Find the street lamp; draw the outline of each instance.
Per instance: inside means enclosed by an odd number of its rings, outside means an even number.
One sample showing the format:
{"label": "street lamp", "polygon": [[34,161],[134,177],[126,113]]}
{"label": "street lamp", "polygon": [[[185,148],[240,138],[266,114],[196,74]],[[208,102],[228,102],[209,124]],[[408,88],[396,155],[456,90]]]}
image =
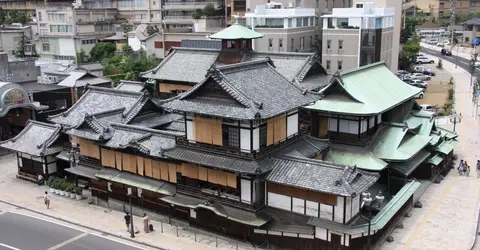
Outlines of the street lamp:
{"label": "street lamp", "polygon": [[363,193],[362,194],[363,200],[362,204],[362,208],[366,206],[368,207],[369,215],[367,219],[368,219],[368,227],[367,246],[367,250],[371,250],[371,241],[370,237],[371,233],[371,229],[372,211],[372,207],[375,202],[378,204],[378,208],[379,208],[381,204],[385,199],[381,191],[375,196],[375,199],[372,198],[370,193],[368,191]]}
{"label": "street lamp", "polygon": [[130,208],[130,236],[131,238],[135,238],[135,235],[133,221],[132,203],[131,198],[133,194],[132,193],[132,189],[130,188],[127,189],[127,194],[129,198]]}
{"label": "street lamp", "polygon": [[454,125],[453,130],[453,132],[455,132],[456,124],[461,122],[461,121],[463,117],[461,113],[457,114],[455,111],[451,116],[450,114],[450,123],[451,121]]}

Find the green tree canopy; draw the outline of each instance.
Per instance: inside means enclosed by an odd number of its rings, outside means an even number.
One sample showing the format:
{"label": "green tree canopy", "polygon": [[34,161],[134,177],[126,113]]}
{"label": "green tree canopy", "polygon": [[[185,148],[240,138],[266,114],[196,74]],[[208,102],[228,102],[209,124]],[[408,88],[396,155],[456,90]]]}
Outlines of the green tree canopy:
{"label": "green tree canopy", "polygon": [[94,46],[90,52],[90,60],[93,61],[103,61],[101,60],[105,58],[112,57],[117,49],[113,43],[105,42],[99,42]]}
{"label": "green tree canopy", "polygon": [[192,18],[196,20],[201,19],[204,14],[202,10],[203,9],[195,9],[195,10],[192,14]]}
{"label": "green tree canopy", "polygon": [[4,24],[6,17],[6,13],[4,9],[2,8],[0,8],[0,24]]}
{"label": "green tree canopy", "polygon": [[401,44],[405,44],[411,38],[415,36],[415,27],[418,23],[418,21],[417,21],[412,18],[407,18],[406,20],[404,29],[402,29],[401,33],[400,42]]}
{"label": "green tree canopy", "polygon": [[6,24],[19,23],[24,24],[30,21],[31,21],[31,17],[27,16],[25,12],[23,12],[16,10],[11,10],[5,18],[4,23]]}
{"label": "green tree canopy", "polygon": [[148,25],[146,29],[146,31],[149,36],[155,33],[159,33],[159,29],[157,25]]}
{"label": "green tree canopy", "polygon": [[216,10],[214,5],[212,3],[208,3],[204,8],[203,11],[204,15],[209,16],[216,16],[217,14],[217,10]]}

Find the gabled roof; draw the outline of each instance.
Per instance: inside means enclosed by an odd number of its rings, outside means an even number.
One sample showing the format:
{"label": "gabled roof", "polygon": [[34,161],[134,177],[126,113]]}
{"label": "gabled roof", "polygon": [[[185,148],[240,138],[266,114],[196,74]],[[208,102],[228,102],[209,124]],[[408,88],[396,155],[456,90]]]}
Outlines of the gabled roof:
{"label": "gabled roof", "polygon": [[66,128],[64,132],[69,135],[75,136],[81,138],[99,141],[107,140],[111,138],[113,134],[113,129],[110,125],[110,123],[118,122],[122,122],[122,115],[125,109],[126,108],[122,108],[111,110],[104,112],[93,114],[87,113],[82,123],[78,124],[77,126]]}
{"label": "gabled roof", "polygon": [[376,136],[370,146],[371,151],[380,159],[391,161],[408,161],[422,149],[427,146],[431,139],[431,137],[417,134],[410,130],[409,129],[407,124],[383,124],[379,129]]}
{"label": "gabled roof", "polygon": [[114,130],[113,135],[110,140],[104,143],[104,146],[117,149],[132,148],[140,151],[145,154],[157,157],[163,157],[164,151],[173,149],[175,146],[175,136],[180,136],[184,133],[167,131],[155,130],[136,126],[114,123],[110,125],[112,126]]}
{"label": "gabled roof", "polygon": [[83,87],[87,85],[97,85],[102,84],[109,83],[112,81],[111,80],[104,78],[95,76],[91,74],[84,71],[71,71],[68,77],[63,80],[59,83],[58,84],[59,86],[78,87]]}
{"label": "gabled roof", "polygon": [[86,92],[70,109],[62,113],[49,117],[49,121],[56,123],[65,125],[67,127],[75,127],[81,125],[88,114],[95,115],[101,114],[107,112],[109,112],[123,108],[122,119],[128,120],[133,118],[139,110],[148,100],[147,92],[138,93],[107,88],[95,87],[90,86]]}
{"label": "gabled roof", "polygon": [[371,171],[380,171],[387,167],[388,163],[379,158],[367,148],[363,148],[345,145],[332,144],[330,150],[327,154],[324,160],[338,164],[354,166],[357,166],[359,169]]}
{"label": "gabled roof", "polygon": [[222,30],[214,34],[209,36],[209,38],[213,39],[230,40],[240,40],[240,39],[244,40],[262,38],[264,35],[239,24],[236,22],[229,27]]}
{"label": "gabled roof", "polygon": [[381,113],[415,97],[422,89],[406,84],[393,74],[383,61],[354,69],[345,71],[337,72],[331,82],[326,88],[322,90],[324,97],[312,105],[306,107],[306,109],[342,114],[361,115],[372,115]]}
{"label": "gabled roof", "polygon": [[274,168],[267,178],[267,181],[295,187],[314,191],[342,196],[355,196],[366,190],[378,180],[379,176],[378,174],[361,171],[354,167],[343,165],[338,165],[323,161],[293,157],[283,157],[273,159]]}
{"label": "gabled roof", "polygon": [[181,47],[190,48],[210,49],[221,49],[222,45],[222,41],[220,40],[207,40],[205,39],[201,40],[189,39],[185,39],[181,41]]}
{"label": "gabled roof", "polygon": [[[265,59],[261,60],[219,67],[212,66],[206,79],[193,87],[174,100],[163,105],[164,108],[172,109],[177,111],[190,112],[201,114],[227,118],[248,120],[260,118],[265,119],[293,110],[317,100],[319,97],[306,91],[296,84],[289,81],[280,74],[273,66],[271,60]],[[218,98],[210,96],[209,89],[218,89],[222,90],[225,96]]]}
{"label": "gabled roof", "polygon": [[143,91],[145,86],[143,82],[133,81],[121,80],[119,84],[114,88],[116,89],[126,91],[138,92],[142,92]]}
{"label": "gabled roof", "polygon": [[22,131],[18,135],[11,139],[1,142],[0,141],[0,146],[7,149],[36,156],[45,156],[54,154],[58,153],[62,151],[62,144],[59,140],[61,129],[62,128],[60,125],[48,124],[30,120]]}
{"label": "gabled roof", "polygon": [[[155,68],[146,72],[140,74],[142,78],[147,78],[168,81],[187,82],[193,85],[202,81],[207,71],[213,65],[220,66],[225,65],[217,61],[221,50],[217,49],[183,48],[174,47],[166,58]],[[264,52],[248,51],[245,57],[242,58],[242,62],[253,61],[269,57],[273,62],[280,73],[289,80],[292,81],[296,78],[300,82],[302,82],[311,68],[316,64],[321,68],[317,60],[317,56],[313,53],[276,52]],[[317,84],[322,87],[326,84],[322,81]],[[315,86],[311,89],[318,87],[313,83],[309,83],[309,86]]]}
{"label": "gabled roof", "polygon": [[104,70],[104,66],[99,62],[92,62],[88,63],[81,63],[77,65],[77,69],[82,69],[87,71],[87,72],[91,71],[95,71]]}

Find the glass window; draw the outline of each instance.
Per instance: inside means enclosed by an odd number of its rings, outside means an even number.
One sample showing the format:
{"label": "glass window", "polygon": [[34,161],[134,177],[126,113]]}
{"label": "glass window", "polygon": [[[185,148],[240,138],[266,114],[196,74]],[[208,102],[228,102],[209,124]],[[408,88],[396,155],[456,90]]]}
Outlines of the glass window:
{"label": "glass window", "polygon": [[338,49],[341,50],[343,49],[343,40],[339,40],[339,42]]}
{"label": "glass window", "polygon": [[444,3],[440,3],[439,6],[440,8],[444,8]]}
{"label": "glass window", "polygon": [[259,131],[260,147],[265,147],[267,144],[267,125],[265,124],[261,126],[260,125]]}
{"label": "glass window", "polygon": [[50,51],[50,47],[48,43],[43,43],[42,46],[42,50],[45,51]]}
{"label": "glass window", "polygon": [[294,49],[294,38],[292,38],[291,41],[291,50],[293,53]]}
{"label": "glass window", "polygon": [[338,65],[337,69],[340,70],[342,70],[343,66],[343,62],[342,61],[338,61]]}
{"label": "glass window", "polygon": [[297,25],[295,26],[298,27],[302,27],[302,18],[296,18]]}
{"label": "glass window", "polygon": [[331,49],[331,44],[332,40],[327,40],[327,49]]}
{"label": "glass window", "polygon": [[300,44],[301,42],[300,46],[300,50],[304,50],[304,37],[301,37],[300,40]]}
{"label": "glass window", "polygon": [[268,40],[269,44],[269,48],[272,48],[273,46],[273,39],[270,39]]}
{"label": "glass window", "polygon": [[292,18],[288,18],[288,26],[289,28],[292,27]]}
{"label": "glass window", "polygon": [[330,70],[331,68],[331,62],[332,61],[328,60],[326,62],[326,70]]}
{"label": "glass window", "polygon": [[223,145],[226,146],[234,147],[239,148],[240,146],[240,131],[239,127],[235,127],[226,125],[223,125],[222,131],[223,137]]}
{"label": "glass window", "polygon": [[279,39],[279,48],[282,48],[283,46],[283,39]]}

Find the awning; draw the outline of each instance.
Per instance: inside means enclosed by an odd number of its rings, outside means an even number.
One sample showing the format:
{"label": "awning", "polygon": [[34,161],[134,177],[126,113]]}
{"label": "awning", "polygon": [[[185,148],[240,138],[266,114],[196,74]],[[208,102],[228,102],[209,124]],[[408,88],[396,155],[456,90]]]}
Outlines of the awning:
{"label": "awning", "polygon": [[197,207],[200,203],[205,202],[205,200],[180,194],[176,194],[175,196],[166,196],[159,199],[161,200],[168,203],[179,206],[191,208],[193,209]]}
{"label": "awning", "polygon": [[438,152],[440,152],[446,155],[447,155],[451,152],[452,152],[454,148],[454,144],[447,141],[444,141],[438,146],[434,149]]}
{"label": "awning", "polygon": [[74,167],[66,168],[65,171],[66,171],[75,175],[76,175],[92,179],[97,179],[96,174],[101,171],[100,170],[95,168],[89,167],[82,165],[78,165]]}
{"label": "awning", "polygon": [[116,170],[118,169],[107,168],[103,168],[100,172],[96,173],[95,176],[101,179],[110,180],[121,172],[122,171]]}
{"label": "awning", "polygon": [[408,176],[421,164],[429,157],[431,153],[425,150],[421,150],[423,151],[418,152],[413,158],[408,161],[400,163],[392,163],[391,166],[392,169],[395,170],[405,176]]}
{"label": "awning", "polygon": [[150,191],[159,193],[167,195],[171,195],[175,194],[176,190],[175,185],[171,184],[164,181],[158,180],[153,179],[126,172],[121,172],[112,178],[111,177],[111,181],[116,182]]}
{"label": "awning", "polygon": [[70,161],[67,155],[67,151],[63,150],[65,151],[61,151],[56,157],[58,159],[60,159],[68,162]]}
{"label": "awning", "polygon": [[444,159],[444,157],[443,157],[438,154],[435,155],[429,158],[427,162],[434,165],[438,166]]}

